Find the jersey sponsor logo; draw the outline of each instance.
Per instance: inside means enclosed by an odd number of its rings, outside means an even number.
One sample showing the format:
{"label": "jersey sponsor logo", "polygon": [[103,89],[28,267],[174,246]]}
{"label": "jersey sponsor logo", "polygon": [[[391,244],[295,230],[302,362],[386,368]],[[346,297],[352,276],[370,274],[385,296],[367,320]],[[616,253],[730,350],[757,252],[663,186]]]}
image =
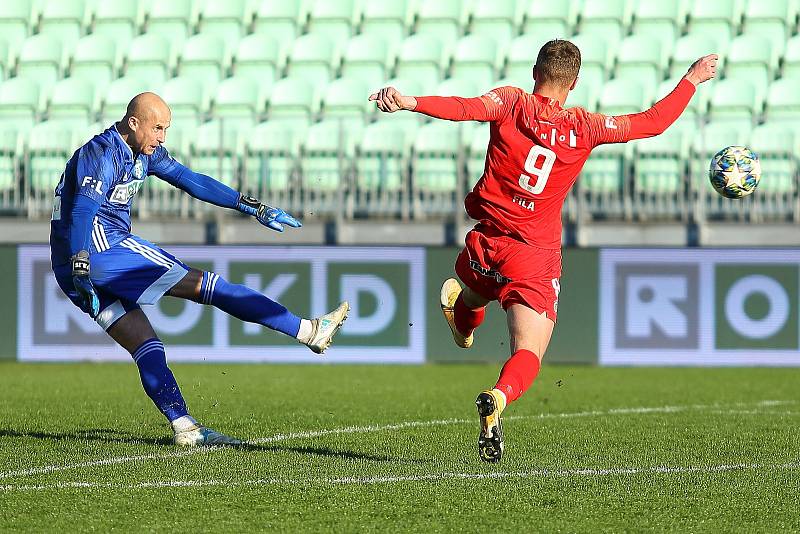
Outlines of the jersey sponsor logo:
{"label": "jersey sponsor logo", "polygon": [[605,119],[605,127],[609,129],[617,129],[617,126],[613,117],[607,116]]}
{"label": "jersey sponsor logo", "polygon": [[517,204],[530,211],[534,211],[534,200],[526,199],[517,195],[513,196],[513,202]]}
{"label": "jersey sponsor logo", "polygon": [[95,190],[98,194],[102,194],[102,181],[94,178],[90,176],[85,176],[81,183],[81,187],[88,187]]}
{"label": "jersey sponsor logo", "polygon": [[495,91],[490,91],[484,95],[494,102],[496,104],[500,106],[504,105],[503,104],[503,101]]}
{"label": "jersey sponsor logo", "polygon": [[142,180],[135,180],[125,184],[120,184],[115,187],[109,200],[111,202],[115,204],[127,204],[137,193],[144,181]]}
{"label": "jersey sponsor logo", "polygon": [[504,276],[495,270],[484,267],[481,264],[474,260],[469,261],[470,268],[477,272],[481,275],[486,277],[493,278],[497,283],[502,284],[510,283],[512,281],[509,277]]}

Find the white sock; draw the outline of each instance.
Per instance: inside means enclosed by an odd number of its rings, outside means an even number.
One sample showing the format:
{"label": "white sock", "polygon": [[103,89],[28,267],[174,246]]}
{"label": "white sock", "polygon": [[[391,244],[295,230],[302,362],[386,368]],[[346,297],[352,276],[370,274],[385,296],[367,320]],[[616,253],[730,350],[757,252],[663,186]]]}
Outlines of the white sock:
{"label": "white sock", "polygon": [[172,430],[176,433],[188,430],[199,423],[192,417],[187,415],[171,421]]}
{"label": "white sock", "polygon": [[507,398],[505,394],[502,390],[493,387],[493,391],[496,392],[501,396],[502,400],[502,406],[500,407],[500,411],[503,411],[507,405]]}
{"label": "white sock", "polygon": [[301,319],[299,329],[296,337],[300,342],[307,343],[309,339],[313,332],[313,327],[311,321],[306,319]]}

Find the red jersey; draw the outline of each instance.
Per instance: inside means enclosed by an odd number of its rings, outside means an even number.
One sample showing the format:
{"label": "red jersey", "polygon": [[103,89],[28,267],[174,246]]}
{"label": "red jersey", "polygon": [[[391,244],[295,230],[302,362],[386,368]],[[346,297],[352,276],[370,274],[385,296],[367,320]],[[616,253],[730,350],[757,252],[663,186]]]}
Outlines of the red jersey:
{"label": "red jersey", "polygon": [[560,249],[562,227],[561,210],[566,197],[593,148],[604,143],[618,143],[660,134],[681,115],[695,91],[695,86],[684,78],[672,92],[645,112],[619,116],[608,116],[578,108],[565,109],[555,100],[514,87],[501,87],[477,98],[443,97],[418,97],[415,111],[435,117],[457,121],[470,120],[491,122],[484,174],[464,202],[470,217],[533,246],[550,249]]}

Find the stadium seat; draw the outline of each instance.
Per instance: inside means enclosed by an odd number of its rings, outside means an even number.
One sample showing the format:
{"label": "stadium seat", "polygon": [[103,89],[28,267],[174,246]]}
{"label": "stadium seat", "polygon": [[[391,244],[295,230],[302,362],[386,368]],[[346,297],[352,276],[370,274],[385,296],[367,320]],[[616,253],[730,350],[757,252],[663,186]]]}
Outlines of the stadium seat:
{"label": "stadium seat", "polygon": [[626,34],[631,21],[631,2],[627,0],[584,0],[580,13],[580,33],[584,35],[593,35],[603,38],[613,52],[621,39]]}
{"label": "stadium seat", "polygon": [[415,218],[422,219],[432,216],[445,216],[452,215],[461,199],[457,197],[462,181],[460,160],[461,146],[458,130],[455,125],[440,121],[436,121],[420,127],[415,140],[412,161],[412,212]]}
{"label": "stadium seat", "polygon": [[686,172],[685,156],[689,148],[689,138],[681,128],[671,128],[660,135],[635,142],[635,152],[633,179],[633,199],[640,213],[640,218],[663,217],[679,219],[686,215],[684,196]]}
{"label": "stadium seat", "polygon": [[800,121],[800,85],[800,79],[796,78],[784,78],[774,82],[770,85],[766,100],[765,115],[766,120],[773,123],[782,122],[796,122]]}
{"label": "stadium seat", "polygon": [[207,85],[211,91],[225,75],[228,64],[228,56],[223,41],[218,37],[214,35],[195,34],[186,41],[178,64],[178,74],[195,78],[198,82]]}
{"label": "stadium seat", "polygon": [[[416,133],[421,125],[425,121],[424,117],[416,113],[385,113],[378,111],[374,102],[368,102],[368,111],[377,122],[387,122],[393,126],[401,129],[405,132],[406,146],[410,148],[415,139]],[[403,94],[415,96],[432,94],[432,90],[422,87],[418,80],[405,78],[393,78],[384,85],[394,87]]]}
{"label": "stadium seat", "polygon": [[31,33],[32,0],[17,0],[15,1],[0,2],[0,35],[2,35],[8,47],[7,55],[3,57],[3,63],[8,59],[16,58],[22,43]]}
{"label": "stadium seat", "polygon": [[61,77],[64,57],[62,47],[59,42],[47,35],[35,35],[26,39],[22,45],[17,66],[17,76],[35,81],[39,86],[41,92],[44,96],[48,96],[53,84]]}
{"label": "stadium seat", "polygon": [[114,42],[118,51],[128,50],[131,42],[137,34],[142,21],[142,14],[139,2],[135,1],[102,1],[96,3],[92,27],[92,34],[106,36]]}
{"label": "stadium seat", "polygon": [[366,34],[356,36],[349,40],[344,49],[341,68],[342,77],[362,80],[372,90],[381,87],[388,77],[387,69],[389,64],[388,46],[385,40],[379,36]]}
{"label": "stadium seat", "polygon": [[149,33],[140,35],[134,38],[129,49],[125,64],[125,75],[129,77],[137,77],[149,80],[154,84],[164,83],[170,77],[175,62],[174,57],[171,53],[170,44],[163,36],[157,34]]}
{"label": "stadium seat", "polygon": [[367,97],[369,90],[368,86],[360,80],[344,78],[335,80],[325,87],[322,97],[322,112],[325,119],[339,119],[346,129],[359,130],[363,129],[365,118],[369,104]]}
{"label": "stadium seat", "polygon": [[466,4],[465,0],[438,0],[434,2],[422,2],[417,6],[415,31],[416,35],[434,35],[447,51],[461,35],[461,29],[465,26]]}
{"label": "stadium seat", "polygon": [[792,78],[796,79],[800,78],[800,34],[789,39],[786,43],[781,74],[783,78]]}
{"label": "stadium seat", "polygon": [[5,131],[27,132],[35,123],[40,105],[40,92],[38,84],[34,81],[23,78],[13,78],[0,83],[0,123]]}
{"label": "stadium seat", "polygon": [[644,87],[646,94],[651,95],[662,78],[661,73],[664,62],[660,41],[648,35],[631,35],[622,40],[619,46],[615,71],[615,77],[636,80]]}
{"label": "stadium seat", "polygon": [[171,0],[167,2],[161,1],[152,2],[150,6],[146,24],[146,33],[161,35],[169,41],[171,50],[180,50],[191,33],[190,29],[195,26],[197,19],[197,14],[194,0]]}
{"label": "stadium seat", "polygon": [[565,108],[576,107],[581,107],[593,113],[596,110],[597,98],[594,87],[590,86],[589,84],[585,83],[579,78],[578,82],[573,90],[570,91],[564,106]]}
{"label": "stadium seat", "polygon": [[308,33],[326,36],[332,43],[339,47],[351,37],[356,20],[356,2],[352,0],[312,0],[309,12]]}
{"label": "stadium seat", "polygon": [[195,130],[193,138],[190,142],[190,165],[193,170],[210,176],[233,188],[238,188],[239,156],[243,151],[243,142],[249,130],[242,130],[241,125],[225,124],[219,120],[212,120],[202,124]]}
{"label": "stadium seat", "polygon": [[604,85],[599,98],[599,108],[600,112],[609,115],[620,115],[632,113],[637,113],[648,107],[649,95],[646,94],[645,89],[640,83],[634,80],[624,79],[615,79],[609,81]]}
{"label": "stadium seat", "polygon": [[293,42],[300,32],[300,27],[301,4],[300,0],[260,0],[257,7],[253,26],[255,33],[267,35],[275,40],[280,47],[283,55],[287,54]]}
{"label": "stadium seat", "polygon": [[[508,48],[505,61],[505,65],[504,77],[513,80],[518,80],[517,85],[525,87],[528,86],[533,87],[533,69],[539,49],[544,43],[541,38],[533,35],[522,35],[512,40]],[[526,82],[525,86],[521,82]]]}
{"label": "stadium seat", "polygon": [[[762,178],[759,184],[758,191],[759,195],[766,193],[779,196],[793,195],[797,188],[797,178],[798,166],[795,154],[796,141],[794,132],[787,124],[783,123],[765,123],[753,129],[747,145],[758,154],[762,169]],[[790,213],[791,207],[788,203],[792,199],[776,199],[785,214]]]}
{"label": "stadium seat", "polygon": [[105,123],[120,120],[125,114],[127,106],[131,99],[138,94],[148,91],[155,91],[159,88],[146,79],[128,77],[126,76],[112,81],[107,88],[102,108],[102,121]]}
{"label": "stadium seat", "polygon": [[84,33],[84,29],[87,25],[89,12],[86,8],[84,0],[45,0],[42,8],[38,30],[39,34],[47,35],[59,42],[65,52],[69,53],[77,41]]}
{"label": "stadium seat", "polygon": [[415,79],[429,92],[438,84],[441,78],[441,66],[443,62],[443,50],[441,42],[431,35],[414,35],[404,40],[401,44],[394,76],[401,78]]}
{"label": "stadium seat", "polygon": [[408,0],[398,0],[391,2],[365,2],[362,8],[362,19],[360,30],[362,34],[378,36],[385,40],[390,50],[393,49],[403,41],[407,35],[410,22],[410,11]]}
{"label": "stadium seat", "polygon": [[328,83],[333,78],[333,68],[337,61],[337,50],[328,38],[324,36],[311,34],[305,34],[294,41],[289,57],[286,71],[288,76],[304,79],[316,86],[320,87]]}
{"label": "stadium seat", "polygon": [[369,125],[363,132],[356,157],[354,187],[349,196],[348,213],[349,217],[376,216],[407,216],[407,179],[408,157],[404,142],[404,131],[387,122],[380,122]]}
{"label": "stadium seat", "polygon": [[280,45],[275,39],[268,35],[259,33],[248,35],[239,42],[232,70],[236,76],[248,77],[266,86],[271,86],[277,78],[285,60],[282,54]]}
{"label": "stadium seat", "polygon": [[[697,87],[694,95],[688,104],[686,109],[682,115],[693,119],[700,116],[704,116],[707,110],[709,100],[714,86],[714,82],[706,82]],[[678,76],[664,81],[660,84],[655,94],[654,101],[660,100],[676,88],[683,76]]]}
{"label": "stadium seat", "polygon": [[602,145],[593,150],[592,155],[583,167],[578,179],[578,192],[580,200],[580,204],[588,217],[597,219],[608,218],[622,218],[625,213],[625,186],[627,182],[630,157],[634,144],[610,144]]}
{"label": "stadium seat", "polygon": [[28,132],[27,141],[28,156],[26,168],[27,172],[29,192],[35,203],[40,204],[51,203],[53,192],[64,170],[65,164],[75,147],[74,131],[69,125],[62,122],[43,122],[38,124]]}
{"label": "stadium seat", "polygon": [[518,33],[518,29],[522,21],[524,3],[516,0],[498,0],[493,2],[475,2],[471,8],[469,29],[471,35],[481,35],[493,40],[497,49],[504,49],[508,44]]}
{"label": "stadium seat", "polygon": [[249,10],[249,2],[245,0],[226,0],[222,2],[218,0],[205,0],[202,10],[200,11],[199,32],[203,34],[216,36],[224,42],[228,54],[232,54],[245,32],[246,27],[252,14]]}
{"label": "stadium seat", "polygon": [[793,29],[797,19],[798,5],[794,0],[758,0],[747,2],[744,12],[743,29],[743,35],[761,35],[771,40],[773,48],[779,55],[782,51],[789,33]]}
{"label": "stadium seat", "polygon": [[774,71],[777,67],[777,58],[773,53],[771,43],[768,38],[758,35],[742,35],[734,38],[730,45],[725,68],[725,79],[742,79],[750,81],[755,87],[759,97],[763,98]]}
{"label": "stadium seat", "polygon": [[291,123],[281,123],[265,122],[257,125],[248,136],[245,155],[243,159],[242,188],[252,195],[266,199],[291,211],[289,202],[292,197],[294,182],[297,175],[300,141],[304,139],[306,126],[302,132],[292,129]]}
{"label": "stadium seat", "polygon": [[489,87],[497,77],[498,53],[494,40],[486,36],[478,35],[472,35],[461,38],[456,44],[453,56],[450,77],[469,79],[474,81],[483,87]]}
{"label": "stadium seat", "polygon": [[693,2],[689,11],[688,29],[690,33],[708,35],[723,40],[719,44],[729,41],[738,31],[741,20],[740,2],[736,0],[703,0]]}
{"label": "stadium seat", "polygon": [[308,124],[318,109],[317,98],[314,87],[305,79],[285,78],[276,82],[272,89],[269,102],[268,113],[270,121],[284,120],[293,121],[298,120],[304,123]]}
{"label": "stadium seat", "polygon": [[115,43],[105,35],[96,35],[92,34],[83,37],[77,41],[69,70],[71,78],[81,78],[92,84],[93,91],[104,91],[117,74],[117,52]]}
{"label": "stadium seat", "polygon": [[739,122],[752,121],[755,114],[759,112],[761,100],[754,84],[745,79],[728,79],[717,82],[714,86],[710,101],[709,118],[714,121],[727,120],[733,120]]}
{"label": "stadium seat", "polygon": [[585,83],[597,88],[607,79],[611,64],[611,49],[605,40],[595,35],[589,34],[577,34],[569,40],[578,47],[581,53],[581,66],[579,74],[579,83]]}
{"label": "stadium seat", "polygon": [[490,138],[490,129],[488,124],[481,124],[472,130],[472,136],[468,145],[467,170],[467,179],[466,184],[468,188],[473,187],[482,176],[484,171],[487,149]]}
{"label": "stadium seat", "polygon": [[0,210],[7,211],[14,211],[16,207],[16,200],[21,198],[19,184],[19,175],[20,163],[18,155],[22,153],[21,137],[15,129],[6,129],[0,125]]}
{"label": "stadium seat", "polygon": [[556,2],[541,0],[535,0],[528,3],[522,26],[522,34],[538,37],[542,43],[554,38],[563,38],[571,36],[576,23],[578,2],[567,0]]}
{"label": "stadium seat", "polygon": [[676,0],[666,2],[640,1],[636,7],[632,27],[633,33],[639,35],[647,35],[659,40],[663,50],[671,49],[684,27],[686,20],[685,2]]}
{"label": "stadium seat", "polygon": [[217,88],[213,99],[212,114],[215,119],[223,123],[226,129],[233,125],[248,129],[253,127],[259,114],[264,110],[267,93],[266,88],[249,77],[234,76],[223,80]]}
{"label": "stadium seat", "polygon": [[193,77],[179,76],[166,81],[160,94],[170,107],[172,112],[172,125],[180,124],[182,128],[195,128],[201,123],[201,118],[209,108],[209,101],[210,95],[205,86],[199,83]]}
{"label": "stadium seat", "polygon": [[71,121],[78,124],[87,125],[93,121],[96,107],[94,99],[94,88],[90,82],[82,78],[71,77],[58,81],[54,86],[48,109],[48,115],[49,121]]}
{"label": "stadium seat", "polygon": [[435,93],[438,96],[449,96],[472,97],[479,96],[494,88],[494,84],[488,85],[480,85],[470,78],[450,78],[441,82],[437,87]]}
{"label": "stadium seat", "polygon": [[[705,35],[685,35],[677,40],[672,49],[672,56],[669,75],[673,77],[683,76],[694,61],[703,56],[717,51],[721,54],[714,39]],[[718,71],[721,71],[722,65],[721,60],[718,66]]]}
{"label": "stadium seat", "polygon": [[303,201],[304,211],[314,216],[335,215],[341,212],[344,205],[343,197],[347,184],[350,148],[355,140],[341,137],[344,131],[338,120],[317,122],[309,127],[306,138],[301,150],[301,194]]}

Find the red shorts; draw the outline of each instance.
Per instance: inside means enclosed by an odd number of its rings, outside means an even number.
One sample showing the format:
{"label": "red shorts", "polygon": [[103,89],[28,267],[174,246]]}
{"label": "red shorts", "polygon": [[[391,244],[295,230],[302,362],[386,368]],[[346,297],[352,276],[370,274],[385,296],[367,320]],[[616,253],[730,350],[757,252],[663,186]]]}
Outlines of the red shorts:
{"label": "red shorts", "polygon": [[478,227],[468,233],[465,240],[466,247],[458,256],[455,266],[456,273],[466,286],[488,300],[497,300],[505,310],[514,304],[521,304],[539,313],[545,313],[547,317],[555,322],[557,317],[558,295],[560,290],[561,262],[561,251],[534,247],[518,240],[501,234],[497,235],[490,229]]}

